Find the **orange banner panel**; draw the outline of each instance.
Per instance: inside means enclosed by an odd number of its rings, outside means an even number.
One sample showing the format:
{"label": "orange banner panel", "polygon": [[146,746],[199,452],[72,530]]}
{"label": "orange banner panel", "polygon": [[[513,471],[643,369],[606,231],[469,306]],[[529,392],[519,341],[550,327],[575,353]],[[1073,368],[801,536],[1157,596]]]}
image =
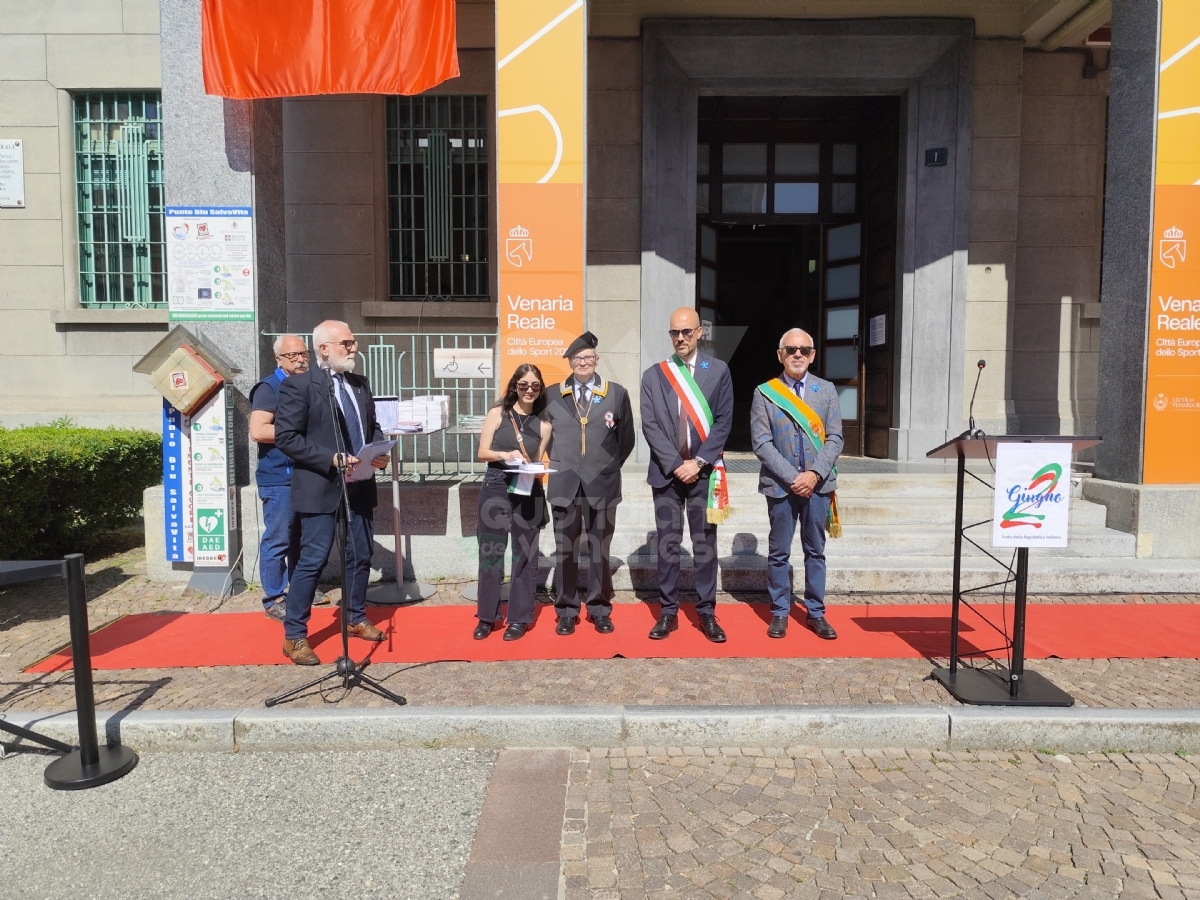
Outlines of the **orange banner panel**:
{"label": "orange banner panel", "polygon": [[417,94],[458,75],[455,0],[288,0],[202,0],[202,60],[206,93],[239,100],[344,93]]}

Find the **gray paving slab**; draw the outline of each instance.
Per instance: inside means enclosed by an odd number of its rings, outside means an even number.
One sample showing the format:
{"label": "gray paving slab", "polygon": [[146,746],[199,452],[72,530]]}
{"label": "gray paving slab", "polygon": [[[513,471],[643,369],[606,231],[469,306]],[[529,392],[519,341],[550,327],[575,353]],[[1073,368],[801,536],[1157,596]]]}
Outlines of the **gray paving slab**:
{"label": "gray paving slab", "polygon": [[1144,753],[1200,752],[1200,709],[1091,709],[1078,707],[1059,709],[1016,709],[985,707],[956,707],[949,710],[951,747],[955,749],[1014,749],[1080,753],[1133,751]]}
{"label": "gray paving slab", "polygon": [[76,898],[190,900],[254,898],[265,900],[329,900],[344,897],[396,900],[456,900],[495,754],[487,751],[420,751],[264,754],[144,754],[134,771],[115,783],[83,792],[56,792],[44,787],[41,774],[51,755],[23,752],[0,761],[0,898]]}
{"label": "gray paving slab", "polygon": [[[220,752],[233,750],[235,710],[192,710],[170,711],[151,710],[130,712],[97,712],[97,733],[102,742],[123,743],[144,752]],[[73,744],[78,743],[78,719],[75,713],[46,714],[15,712],[5,714],[5,720],[55,739]]]}

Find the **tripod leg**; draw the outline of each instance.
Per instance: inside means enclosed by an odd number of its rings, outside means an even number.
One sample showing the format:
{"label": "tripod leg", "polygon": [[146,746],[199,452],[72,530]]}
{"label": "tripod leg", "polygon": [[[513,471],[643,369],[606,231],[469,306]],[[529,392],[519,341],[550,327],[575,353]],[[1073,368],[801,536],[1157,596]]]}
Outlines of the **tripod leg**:
{"label": "tripod leg", "polygon": [[269,698],[264,701],[266,707],[273,707],[279,703],[291,699],[300,694],[310,689],[331,679],[341,677],[341,674],[335,670],[275,697]]}

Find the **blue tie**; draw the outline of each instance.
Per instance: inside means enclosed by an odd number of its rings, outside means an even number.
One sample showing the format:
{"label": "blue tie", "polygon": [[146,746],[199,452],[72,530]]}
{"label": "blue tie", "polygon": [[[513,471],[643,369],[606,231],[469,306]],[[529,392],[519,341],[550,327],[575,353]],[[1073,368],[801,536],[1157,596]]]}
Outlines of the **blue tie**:
{"label": "blue tie", "polygon": [[363,431],[355,399],[341,373],[334,376],[339,388],[339,404],[342,409],[349,440],[349,449],[352,454],[357,454],[363,445]]}

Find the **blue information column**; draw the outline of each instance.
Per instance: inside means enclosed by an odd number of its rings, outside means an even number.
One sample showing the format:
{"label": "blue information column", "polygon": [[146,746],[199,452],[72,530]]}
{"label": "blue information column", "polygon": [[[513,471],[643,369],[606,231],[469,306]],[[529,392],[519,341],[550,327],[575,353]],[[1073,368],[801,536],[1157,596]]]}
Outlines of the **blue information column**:
{"label": "blue information column", "polygon": [[188,562],[193,560],[190,460],[190,436],[187,418],[164,399],[162,424],[163,452],[164,518],[166,559],[171,562]]}

